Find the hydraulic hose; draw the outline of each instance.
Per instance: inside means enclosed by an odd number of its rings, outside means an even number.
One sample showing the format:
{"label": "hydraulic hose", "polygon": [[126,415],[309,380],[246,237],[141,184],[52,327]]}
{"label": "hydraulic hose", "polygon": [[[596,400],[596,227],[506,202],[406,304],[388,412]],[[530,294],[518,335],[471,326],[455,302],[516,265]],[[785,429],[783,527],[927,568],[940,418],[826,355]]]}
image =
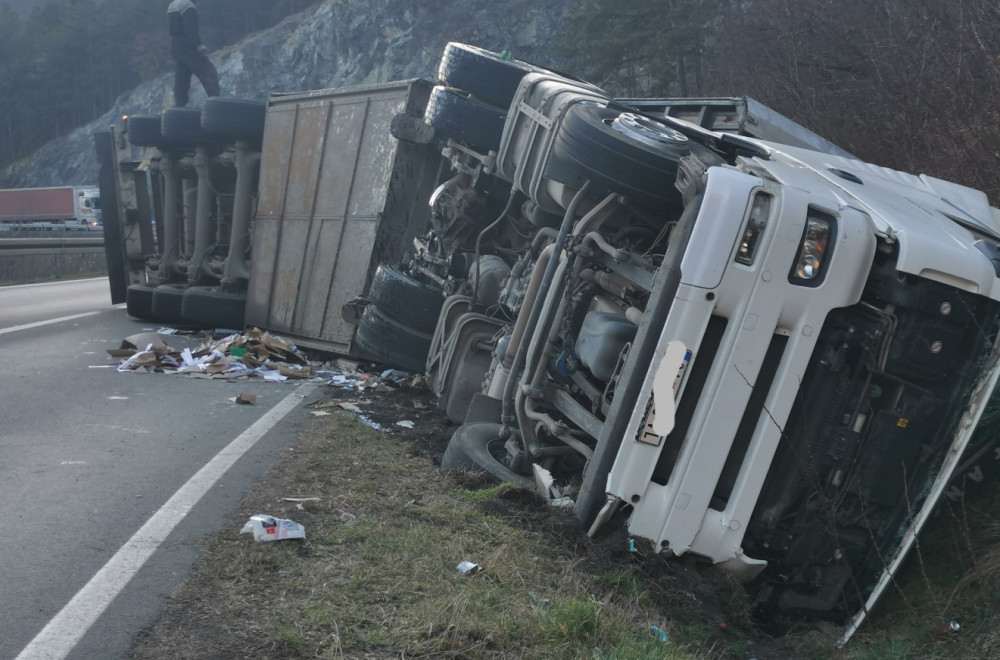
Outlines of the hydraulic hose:
{"label": "hydraulic hose", "polygon": [[[560,226],[553,253],[548,262],[524,332],[525,336],[531,336],[534,332],[555,273],[563,247],[579,206],[591,184],[587,180],[575,195],[567,208]],[[504,390],[502,406],[500,437],[506,439],[510,434],[510,425],[516,418],[512,410],[514,395],[525,361],[528,349],[527,342],[522,341],[518,347]]]}

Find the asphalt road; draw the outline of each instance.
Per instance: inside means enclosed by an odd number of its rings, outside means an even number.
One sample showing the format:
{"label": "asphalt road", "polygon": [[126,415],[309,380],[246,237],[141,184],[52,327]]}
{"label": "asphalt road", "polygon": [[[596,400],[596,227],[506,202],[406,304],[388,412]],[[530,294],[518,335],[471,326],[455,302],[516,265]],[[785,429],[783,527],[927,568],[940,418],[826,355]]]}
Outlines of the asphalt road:
{"label": "asphalt road", "polygon": [[[306,421],[302,403],[308,393],[286,383],[208,381],[170,375],[118,373],[105,350],[117,347],[122,338],[148,327],[111,305],[106,279],[0,288],[0,534],[0,622],[0,659],[23,657],[126,658],[138,634],[156,620],[167,597],[181,581],[203,549],[206,537],[219,529],[227,515]],[[232,446],[220,458],[236,462],[215,481],[210,470],[220,464],[217,455],[234,441],[247,452],[238,456]],[[245,390],[258,396],[255,406],[236,405],[228,400]],[[182,344],[182,337],[165,337],[169,344]],[[198,480],[188,481],[206,465]]]}

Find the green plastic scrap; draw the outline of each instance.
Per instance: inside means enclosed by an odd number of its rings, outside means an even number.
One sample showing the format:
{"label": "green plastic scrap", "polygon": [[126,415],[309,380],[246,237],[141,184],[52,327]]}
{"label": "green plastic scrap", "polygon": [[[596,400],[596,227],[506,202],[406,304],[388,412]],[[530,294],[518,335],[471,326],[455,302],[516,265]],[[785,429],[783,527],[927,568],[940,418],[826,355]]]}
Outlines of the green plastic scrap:
{"label": "green plastic scrap", "polygon": [[500,60],[501,59],[508,62],[513,60],[512,52],[508,49],[505,49],[499,53]]}

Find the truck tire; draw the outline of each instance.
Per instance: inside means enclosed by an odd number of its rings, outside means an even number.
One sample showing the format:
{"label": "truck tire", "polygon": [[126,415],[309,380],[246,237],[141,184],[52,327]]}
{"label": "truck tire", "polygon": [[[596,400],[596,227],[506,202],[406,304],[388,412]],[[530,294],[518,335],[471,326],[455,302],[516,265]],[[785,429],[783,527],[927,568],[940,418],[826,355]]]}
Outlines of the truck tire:
{"label": "truck tire", "polygon": [[155,317],[165,323],[179,324],[184,322],[182,311],[184,292],[187,284],[172,283],[159,285],[153,290],[152,299],[152,312]]}
{"label": "truck tire", "polygon": [[222,328],[240,331],[244,328],[246,300],[246,292],[231,293],[222,291],[217,287],[193,286],[184,291],[181,312],[181,317],[188,323],[200,325],[211,328]]}
{"label": "truck tire", "polygon": [[673,129],[642,115],[622,112],[590,104],[576,104],[569,109],[555,136],[552,154],[556,161],[550,161],[551,171],[572,172],[579,178],[562,182],[578,187],[588,179],[599,189],[620,193],[637,204],[655,209],[682,204],[681,194],[673,185],[681,158],[693,153],[709,166],[723,163],[722,159],[708,148]]}
{"label": "truck tire", "polygon": [[127,287],[126,292],[126,310],[128,315],[138,319],[154,321],[158,321],[153,312],[153,292],[156,285],[144,284],[132,284]]}
{"label": "truck tire", "polygon": [[518,474],[499,461],[491,451],[491,445],[504,442],[500,439],[501,425],[495,423],[475,422],[460,426],[452,436],[442,458],[441,465],[442,469],[462,469],[479,468],[503,481],[518,483],[528,487],[534,487],[534,480],[530,477]]}
{"label": "truck tire", "polygon": [[464,95],[458,90],[439,86],[433,87],[425,112],[425,119],[436,131],[439,136],[452,139],[482,153],[499,148],[505,121],[505,111]]}
{"label": "truck tire", "polygon": [[219,139],[201,128],[201,110],[197,108],[177,107],[164,109],[161,116],[161,131],[164,138],[169,141],[192,144],[200,144],[211,143]]}
{"label": "truck tire", "polygon": [[259,141],[263,135],[267,106],[266,102],[246,99],[211,97],[205,101],[201,111],[201,126],[204,131],[213,135],[227,138]]}
{"label": "truck tire", "polygon": [[130,144],[140,147],[169,148],[172,144],[163,137],[161,130],[161,117],[155,116],[133,115],[126,120],[126,132]]}
{"label": "truck tire", "polygon": [[367,297],[376,305],[381,313],[401,323],[421,332],[433,333],[444,301],[443,289],[439,286],[418,280],[402,272],[397,265],[380,264],[376,272]]}
{"label": "truck tire", "polygon": [[362,357],[415,373],[421,374],[425,371],[427,358],[430,349],[431,335],[411,328],[388,317],[373,304],[369,304],[365,308],[356,332],[355,343]]}
{"label": "truck tire", "polygon": [[494,53],[478,47],[450,41],[446,47],[441,59],[438,70],[438,79],[443,85],[463,90],[488,104],[504,108],[509,107],[521,81],[526,74],[545,70],[528,63],[516,60],[507,60]]}

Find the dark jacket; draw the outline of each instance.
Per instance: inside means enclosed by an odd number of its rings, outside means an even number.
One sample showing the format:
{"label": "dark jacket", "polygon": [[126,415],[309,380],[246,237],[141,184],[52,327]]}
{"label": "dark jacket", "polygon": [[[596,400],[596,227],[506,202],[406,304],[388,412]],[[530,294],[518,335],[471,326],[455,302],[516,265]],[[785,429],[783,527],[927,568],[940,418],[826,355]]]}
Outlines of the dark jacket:
{"label": "dark jacket", "polygon": [[196,50],[201,44],[197,8],[192,0],[172,0],[167,10],[168,24],[172,50]]}

